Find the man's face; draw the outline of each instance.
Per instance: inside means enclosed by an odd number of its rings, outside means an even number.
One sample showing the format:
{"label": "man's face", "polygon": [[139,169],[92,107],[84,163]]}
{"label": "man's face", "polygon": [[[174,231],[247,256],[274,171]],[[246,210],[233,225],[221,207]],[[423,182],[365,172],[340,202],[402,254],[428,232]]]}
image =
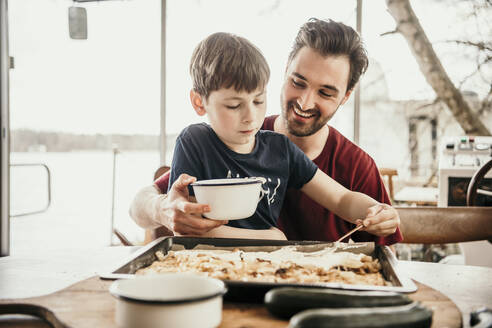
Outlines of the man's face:
{"label": "man's face", "polygon": [[246,92],[238,92],[232,88],[227,89],[223,88],[212,92],[204,103],[204,107],[209,119],[211,126],[220,139],[232,150],[241,153],[245,153],[249,152],[254,148],[255,142],[255,135],[262,126],[266,110],[266,91],[263,89],[254,91],[250,93]]}
{"label": "man's face", "polygon": [[282,116],[286,123],[288,131],[293,135],[302,137],[314,134],[324,126],[335,113],[339,106],[343,104],[348,98],[351,92],[346,90],[350,69],[349,59],[345,56],[332,56],[324,57],[311,48],[303,47],[293,59],[287,68],[285,79],[281,94]]}

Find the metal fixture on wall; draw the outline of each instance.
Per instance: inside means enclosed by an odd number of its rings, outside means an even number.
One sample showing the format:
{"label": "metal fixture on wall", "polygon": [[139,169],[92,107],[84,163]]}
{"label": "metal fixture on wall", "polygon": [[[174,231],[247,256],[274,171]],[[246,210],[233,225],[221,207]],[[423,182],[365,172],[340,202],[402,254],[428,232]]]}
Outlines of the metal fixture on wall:
{"label": "metal fixture on wall", "polygon": [[[69,17],[68,15],[69,21],[69,34],[71,39],[81,40],[85,40],[88,38],[87,15],[87,10],[83,7],[79,7],[71,6],[68,11]],[[110,1],[108,0],[73,0],[74,2],[79,3],[95,2],[104,1]]]}
{"label": "metal fixture on wall", "polygon": [[[354,102],[354,129],[353,134],[354,138],[353,140],[355,144],[359,144],[360,132],[360,80],[355,87]],[[357,0],[356,11],[356,29],[359,34],[362,35],[362,0]]]}
{"label": "metal fixture on wall", "polygon": [[75,7],[73,6],[68,8],[69,26],[69,34],[71,39],[86,40],[88,36],[87,31],[87,12],[85,8],[81,7]]}
{"label": "metal fixture on wall", "polygon": [[167,165],[166,156],[167,149],[166,148],[167,143],[166,136],[166,29],[167,25],[166,14],[167,0],[161,0],[161,73],[160,77],[161,81],[160,88],[161,93],[160,102],[160,166]]}

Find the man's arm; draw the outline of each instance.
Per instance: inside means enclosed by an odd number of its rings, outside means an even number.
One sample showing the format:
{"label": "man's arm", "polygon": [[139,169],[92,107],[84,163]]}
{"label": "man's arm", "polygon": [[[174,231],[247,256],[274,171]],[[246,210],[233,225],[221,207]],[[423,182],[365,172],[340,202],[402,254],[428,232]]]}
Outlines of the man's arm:
{"label": "man's arm", "polygon": [[398,213],[395,209],[388,205],[379,203],[370,197],[362,193],[350,191],[331,178],[319,169],[315,175],[301,190],[318,203],[349,222],[357,224],[363,223],[367,232],[380,236],[385,236],[395,232],[400,222]]}
{"label": "man's arm", "polygon": [[137,193],[132,202],[129,213],[132,218],[136,224],[145,229],[153,229],[157,228],[162,225],[156,219],[157,215],[156,210],[156,203],[160,201],[159,198],[165,199],[167,195],[161,194],[157,187],[153,186],[147,186],[143,188]]}
{"label": "man's arm", "polygon": [[160,226],[164,226],[168,229],[179,235],[200,235],[228,222],[226,221],[205,219],[201,215],[209,210],[209,206],[205,204],[200,204],[190,201],[188,191],[188,185],[196,180],[185,174],[181,174],[172,186],[167,195],[161,193],[160,189],[155,186],[149,186],[144,188],[138,192],[133,201],[130,208],[130,215],[137,224],[143,228],[156,228]]}

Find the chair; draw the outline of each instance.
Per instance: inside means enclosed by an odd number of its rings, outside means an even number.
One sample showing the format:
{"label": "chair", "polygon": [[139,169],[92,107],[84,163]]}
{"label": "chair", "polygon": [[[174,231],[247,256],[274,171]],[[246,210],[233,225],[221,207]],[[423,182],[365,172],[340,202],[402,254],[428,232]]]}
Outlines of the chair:
{"label": "chair", "polygon": [[170,170],[170,167],[165,165],[160,167],[155,171],[154,176],[154,181],[156,180],[164,174]]}
{"label": "chair", "polygon": [[130,242],[117,228],[113,228],[113,232],[117,237],[119,239],[123,246],[134,246],[133,243]]}
{"label": "chair", "polygon": [[398,173],[396,169],[386,168],[379,168],[379,172],[387,188],[390,198],[390,199],[393,203],[394,198],[394,194],[393,177],[398,175]]}

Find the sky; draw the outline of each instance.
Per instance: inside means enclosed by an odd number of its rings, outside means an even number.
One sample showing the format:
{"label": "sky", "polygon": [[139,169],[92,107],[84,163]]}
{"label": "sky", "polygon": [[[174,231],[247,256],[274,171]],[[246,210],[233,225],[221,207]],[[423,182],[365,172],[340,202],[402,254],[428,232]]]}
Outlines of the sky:
{"label": "sky", "polygon": [[[105,133],[138,134],[159,134],[160,88],[160,0],[128,0],[76,4],[69,0],[10,0],[9,5],[9,53],[15,60],[15,67],[10,73],[10,95],[11,129],[27,128],[45,131],[59,131],[86,134]],[[196,44],[211,33],[225,31],[246,37],[262,50],[271,68],[271,78],[268,88],[267,114],[279,113],[279,95],[288,52],[299,27],[310,17],[329,18],[355,26],[356,15],[355,11],[356,1],[334,0],[312,0],[300,2],[296,0],[256,0],[242,1],[220,0],[168,0],[167,15],[167,44],[166,87],[167,133],[177,133],[188,124],[202,121],[191,108],[188,97],[191,84],[188,72],[189,60]],[[396,100],[419,99],[432,99],[434,94],[422,75],[403,37],[399,34],[379,35],[394,29],[394,20],[386,11],[385,0],[363,1],[363,19],[362,34],[370,57],[378,63],[384,72],[388,88],[388,98]],[[464,61],[462,50],[442,42],[464,32],[473,33],[474,27],[455,23],[463,19],[459,16],[465,4],[446,6],[426,0],[416,0],[411,2],[430,40],[437,41],[436,47],[452,79],[458,80],[472,68],[473,61]],[[70,40],[68,32],[68,9],[71,5],[87,8],[88,24],[88,40]],[[334,117],[341,122],[350,122],[350,110]],[[470,82],[470,88],[480,94],[486,92]]]}

